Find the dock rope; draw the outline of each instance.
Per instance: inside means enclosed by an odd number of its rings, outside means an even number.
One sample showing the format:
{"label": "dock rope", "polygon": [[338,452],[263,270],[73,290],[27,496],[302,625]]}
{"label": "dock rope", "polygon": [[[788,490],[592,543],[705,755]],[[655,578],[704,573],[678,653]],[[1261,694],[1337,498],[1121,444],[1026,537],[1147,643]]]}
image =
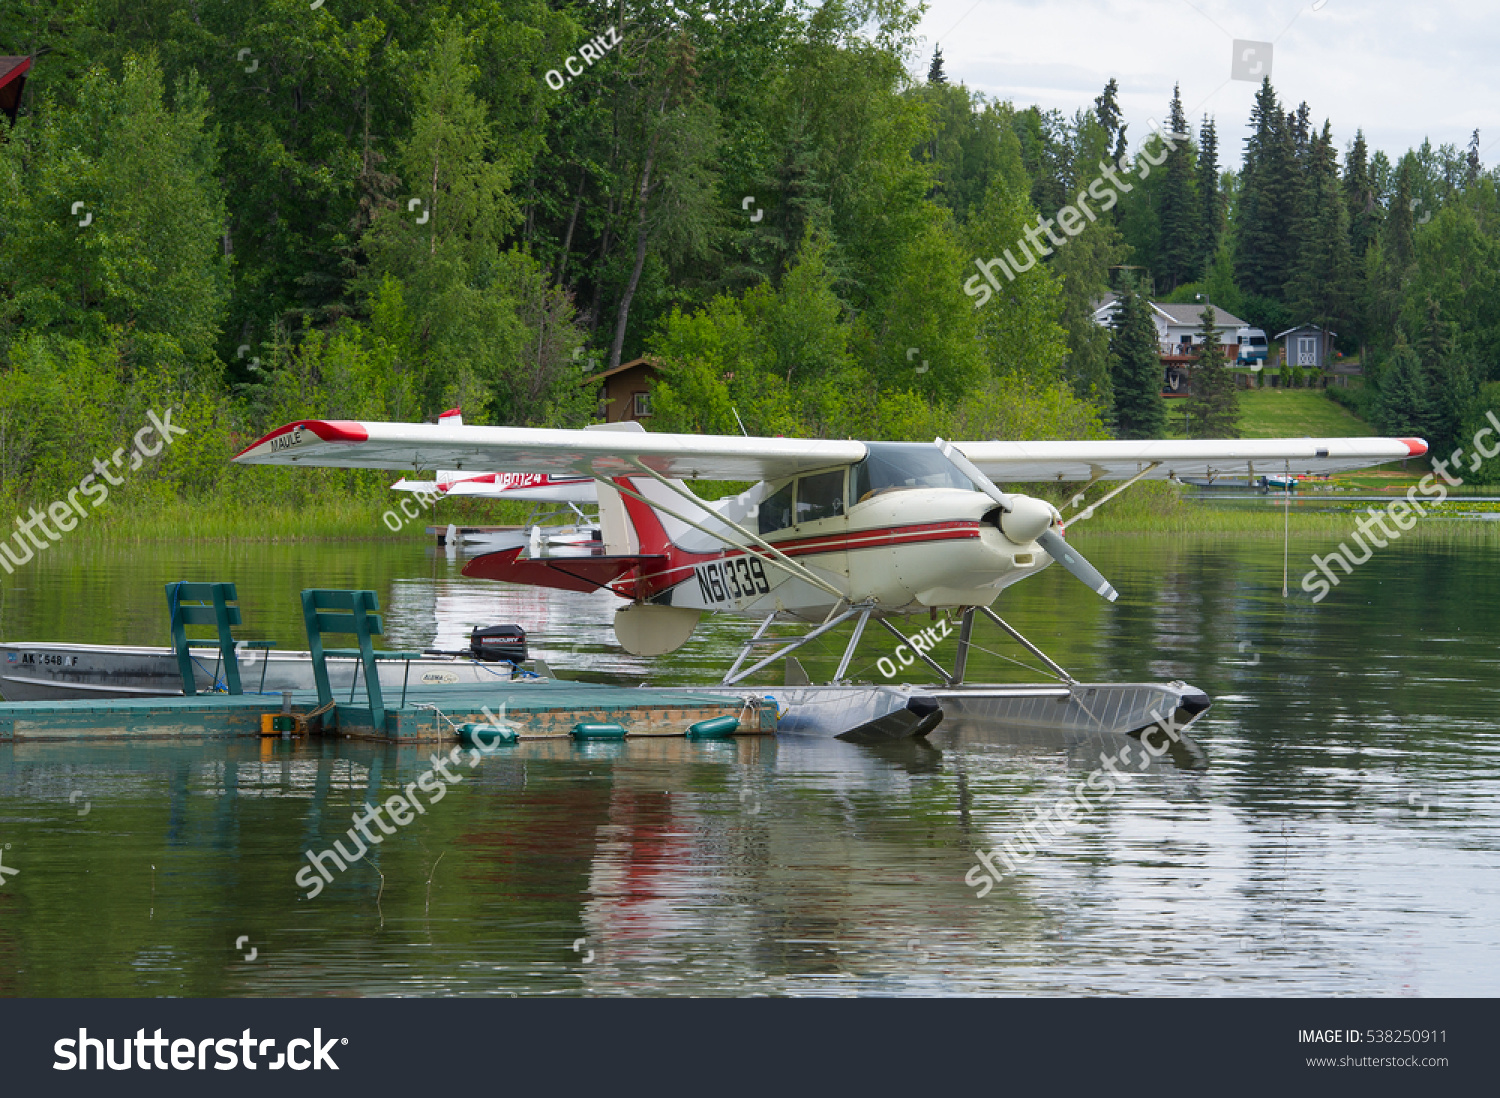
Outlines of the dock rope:
{"label": "dock rope", "polygon": [[[456,736],[461,734],[459,726],[445,714],[440,709],[436,703],[413,703],[412,708],[431,710],[436,717],[440,718],[448,723]],[[435,719],[433,726],[435,732],[439,728]]]}

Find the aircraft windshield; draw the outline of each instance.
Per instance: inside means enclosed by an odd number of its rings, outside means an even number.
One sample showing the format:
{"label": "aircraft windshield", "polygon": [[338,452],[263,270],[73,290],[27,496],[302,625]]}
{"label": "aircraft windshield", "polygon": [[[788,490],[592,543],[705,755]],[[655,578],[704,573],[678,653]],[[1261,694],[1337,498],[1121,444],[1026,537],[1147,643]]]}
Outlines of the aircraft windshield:
{"label": "aircraft windshield", "polygon": [[952,488],[973,491],[976,486],[933,445],[917,443],[867,443],[867,458],[854,466],[851,480],[852,498],[857,503],[882,493],[899,490]]}

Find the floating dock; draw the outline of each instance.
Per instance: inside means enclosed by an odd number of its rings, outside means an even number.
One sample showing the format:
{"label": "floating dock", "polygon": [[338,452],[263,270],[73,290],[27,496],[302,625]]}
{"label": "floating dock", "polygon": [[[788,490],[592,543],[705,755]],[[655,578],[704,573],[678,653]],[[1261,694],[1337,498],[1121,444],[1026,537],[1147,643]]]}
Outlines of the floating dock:
{"label": "floating dock", "polygon": [[[731,715],[739,720],[738,735],[775,734],[777,714],[775,704],[753,694],[639,689],[585,683],[534,680],[526,682],[410,688],[403,705],[388,704],[384,729],[374,728],[368,702],[359,691],[354,701],[336,700],[331,709],[307,720],[320,707],[315,691],[292,692],[290,711],[311,734],[351,737],[397,743],[449,742],[457,737],[456,725],[487,722],[486,708],[523,739],[568,737],[577,724],[619,724],[628,736],[685,736],[692,725]],[[52,740],[261,736],[263,715],[283,715],[283,694],[210,694],[187,697],[0,703],[0,742]]]}

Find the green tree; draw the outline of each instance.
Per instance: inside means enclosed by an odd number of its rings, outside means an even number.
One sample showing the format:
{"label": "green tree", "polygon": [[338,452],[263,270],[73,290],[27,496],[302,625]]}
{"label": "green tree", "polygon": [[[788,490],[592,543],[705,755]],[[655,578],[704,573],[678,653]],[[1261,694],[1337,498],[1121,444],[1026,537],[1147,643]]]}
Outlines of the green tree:
{"label": "green tree", "polygon": [[1060,323],[1067,334],[1068,352],[1064,373],[1079,398],[1090,401],[1107,417],[1111,402],[1110,330],[1095,322],[1095,309],[1109,288],[1111,269],[1123,262],[1127,253],[1117,228],[1106,218],[1087,227],[1053,258],[1050,271],[1059,282]]}
{"label": "green tree", "polygon": [[626,207],[630,214],[624,230],[631,245],[625,282],[620,289],[608,359],[610,369],[621,362],[631,310],[649,254],[659,249],[665,259],[698,257],[707,252],[719,213],[716,160],[719,140],[716,110],[697,94],[698,73],[696,50],[689,35],[681,34],[657,49],[649,41],[636,57],[625,122],[632,136],[635,163]]}
{"label": "green tree", "polygon": [[496,157],[496,136],[473,89],[479,70],[468,60],[474,43],[455,23],[443,32],[416,83],[417,107],[408,136],[398,146],[394,162],[415,193],[413,208],[405,204],[379,212],[365,240],[371,261],[363,280],[367,296],[391,278],[400,283],[418,344],[419,390],[424,412],[434,413],[460,393],[481,393],[482,405],[466,409],[477,419],[493,413],[507,420],[525,419],[527,411],[504,403],[505,377],[519,362],[525,337],[509,276],[515,272],[502,261],[502,240],[520,215],[509,193],[508,167]]}
{"label": "green tree", "polygon": [[940,45],[935,46],[927,78],[928,84],[943,85],[947,84],[947,79],[944,73],[943,58]]}
{"label": "green tree", "polygon": [[1439,409],[1435,406],[1429,378],[1420,357],[1403,336],[1398,338],[1396,345],[1378,376],[1379,396],[1377,406],[1378,424],[1384,434],[1399,436],[1429,438],[1439,426],[1437,422]]}
{"label": "green tree", "polygon": [[1166,419],[1165,405],[1161,397],[1162,371],[1156,328],[1152,322],[1148,305],[1133,282],[1127,280],[1121,288],[1114,316],[1110,348],[1113,374],[1114,420],[1119,437],[1129,439],[1161,438],[1165,433]]}
{"label": "green tree", "polygon": [[1344,193],[1350,228],[1349,232],[1351,256],[1357,261],[1361,261],[1373,240],[1380,218],[1375,185],[1371,175],[1366,142],[1362,130],[1358,130],[1346,156],[1343,180]]}
{"label": "green tree", "polygon": [[1213,307],[1208,305],[1200,315],[1199,345],[1195,356],[1188,407],[1191,436],[1198,438],[1239,438],[1239,411],[1236,379],[1227,366]]}
{"label": "green tree", "polygon": [[1268,77],[1258,91],[1250,122],[1253,133],[1246,142],[1236,236],[1236,279],[1245,292],[1281,302],[1296,245],[1289,231],[1296,218],[1299,181],[1296,148],[1296,126],[1282,112]]}
{"label": "green tree", "polygon": [[207,91],[192,77],[180,83],[169,105],[156,58],[128,58],[118,81],[96,68],[83,75],[69,104],[50,101],[36,114],[22,118],[0,150],[0,354],[19,329],[103,341],[111,328],[130,333],[122,348],[126,370],[164,371],[181,385],[218,381],[219,365],[213,356],[229,290],[228,265],[220,246],[225,224],[224,198],[216,181],[217,151],[207,119]]}
{"label": "green tree", "polygon": [[1218,140],[1214,120],[1206,114],[1200,127],[1198,147],[1197,190],[1200,205],[1199,218],[1200,242],[1198,276],[1210,280],[1220,248],[1225,228],[1226,204],[1220,186],[1218,156]]}
{"label": "green tree", "polygon": [[1311,144],[1301,215],[1294,234],[1301,244],[1287,291],[1287,300],[1300,320],[1310,321],[1328,329],[1343,332],[1352,317],[1354,301],[1353,266],[1350,247],[1348,211],[1338,174],[1329,126],[1325,123],[1323,131]]}
{"label": "green tree", "polygon": [[1203,268],[1201,200],[1196,190],[1188,125],[1183,110],[1179,88],[1175,87],[1169,107],[1169,121],[1174,144],[1167,153],[1159,196],[1159,240],[1154,267],[1160,288],[1168,292],[1180,284],[1200,276]]}
{"label": "green tree", "polygon": [[[1059,285],[1049,269],[1022,244],[1027,226],[1035,227],[1036,213],[1025,194],[1013,192],[1002,174],[993,181],[983,203],[964,229],[965,251],[988,269],[999,289],[992,290],[986,275],[971,274],[965,284],[966,293],[973,290],[981,345],[986,361],[998,377],[1019,371],[1038,379],[1060,379],[1068,348],[1066,333],[1059,323]],[[1008,260],[1015,278],[1008,277],[1001,266],[991,263],[995,259]]]}

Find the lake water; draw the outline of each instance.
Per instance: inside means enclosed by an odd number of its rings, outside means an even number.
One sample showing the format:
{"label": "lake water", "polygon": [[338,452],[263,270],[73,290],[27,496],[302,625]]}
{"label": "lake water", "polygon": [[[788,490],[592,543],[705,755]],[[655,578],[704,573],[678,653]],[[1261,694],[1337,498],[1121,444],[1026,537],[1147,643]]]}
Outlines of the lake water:
{"label": "lake water", "polygon": [[[0,745],[0,862],[8,871],[0,888],[0,995],[747,995],[943,994],[1492,995],[1500,982],[1500,632],[1495,544],[1482,540],[1395,542],[1315,606],[1296,586],[1319,542],[1291,545],[1292,599],[1282,600],[1279,540],[1109,537],[1079,531],[1074,540],[1122,591],[1110,607],[1056,567],[1006,593],[996,608],[1081,680],[1186,679],[1216,700],[1194,729],[1202,764],[1152,768],[979,900],[964,878],[976,860],[1098,767],[1098,744],[989,728],[940,728],[927,740],[883,748],[759,738],[722,742],[528,743],[496,754],[311,900],[294,881],[306,850],[327,848],[365,800],[383,799],[428,769],[427,752],[346,741]],[[709,621],[682,652],[655,663],[620,655],[611,642],[612,597],[536,591],[462,579],[455,562],[417,543],[72,546],[63,543],[0,585],[0,638],[165,644],[164,583],[181,578],[238,582],[249,636],[304,648],[296,592],[304,587],[371,587],[381,595],[391,646],[459,647],[472,625],[521,622],[538,653],[566,674],[631,682],[713,682],[745,626]],[[1038,679],[995,656],[971,663],[971,678]],[[856,664],[872,669],[885,641],[870,632]],[[833,643],[804,662],[827,675],[837,654]],[[983,643],[1007,657],[1026,654],[987,632]]]}

